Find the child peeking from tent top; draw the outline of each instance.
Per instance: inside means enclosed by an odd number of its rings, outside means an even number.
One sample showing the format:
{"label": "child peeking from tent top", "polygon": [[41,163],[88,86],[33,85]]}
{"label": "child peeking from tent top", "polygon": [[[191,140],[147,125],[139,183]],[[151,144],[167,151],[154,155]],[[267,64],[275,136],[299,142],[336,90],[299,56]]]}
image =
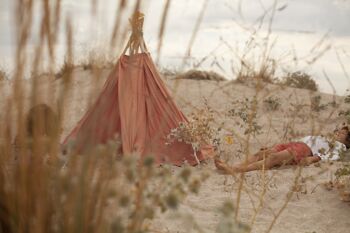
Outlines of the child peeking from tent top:
{"label": "child peeking from tent top", "polygon": [[298,164],[299,165],[308,165],[320,161],[339,160],[341,156],[350,146],[350,132],[349,127],[344,124],[341,128],[335,130],[332,137],[328,138],[323,136],[307,136],[293,142],[277,144],[271,147],[259,149],[261,150],[253,155],[248,157],[245,161],[230,166],[218,159],[215,159],[215,164],[218,170],[226,174],[231,174],[239,172],[247,172],[255,170],[268,169],[277,166]]}

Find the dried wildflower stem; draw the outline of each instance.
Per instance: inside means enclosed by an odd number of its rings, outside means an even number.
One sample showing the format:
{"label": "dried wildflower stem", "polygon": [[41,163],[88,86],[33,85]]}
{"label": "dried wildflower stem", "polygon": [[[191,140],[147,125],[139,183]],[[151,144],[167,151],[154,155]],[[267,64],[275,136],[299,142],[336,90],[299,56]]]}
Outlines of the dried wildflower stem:
{"label": "dried wildflower stem", "polygon": [[[180,70],[182,71],[184,68],[186,64],[186,62],[191,53],[191,48],[192,50],[193,45],[199,29],[202,22],[207,5],[209,0],[204,0],[200,13],[196,21],[194,29],[193,29],[191,37],[188,45],[186,51],[184,58],[183,56],[182,64]],[[175,84],[175,86],[173,92],[173,96],[176,96],[179,84],[179,82],[178,80]]]}
{"label": "dried wildflower stem", "polygon": [[[72,82],[73,75],[73,71],[72,68],[68,68],[67,72],[63,77],[63,85],[60,91],[60,94],[58,98],[58,109],[59,121],[60,119],[59,126],[60,124],[61,126],[64,121],[64,115],[65,109],[67,106],[66,99],[70,89]],[[68,18],[66,20],[66,28],[67,48],[67,58],[68,64],[73,64],[74,57],[73,52],[73,30],[71,20],[72,19]]]}
{"label": "dried wildflower stem", "polygon": [[343,62],[342,63],[342,59],[341,59],[339,54],[337,50],[335,51],[337,59],[337,60],[343,72],[343,73],[348,80],[348,81],[350,80],[350,76],[347,70],[346,69],[346,68]]}
{"label": "dried wildflower stem", "polygon": [[[257,112],[257,96],[260,90],[256,89],[256,93],[254,97],[253,105],[251,106],[250,113],[248,116],[248,130],[249,130],[246,138],[244,151],[245,157],[245,162],[246,164],[248,160],[248,156],[250,155],[250,140],[252,132],[253,126],[253,122]],[[242,190],[245,178],[245,174],[241,172],[238,188],[237,195],[235,212],[234,215],[235,221],[238,221],[238,217],[240,205],[241,195]],[[263,168],[261,169],[265,170],[265,164],[263,164]]]}
{"label": "dried wildflower stem", "polygon": [[193,147],[194,155],[195,159],[198,165],[200,164],[200,162],[198,158],[196,149],[194,148]]}
{"label": "dried wildflower stem", "polygon": [[204,0],[200,13],[196,21],[195,26],[190,39],[188,46],[186,50],[185,56],[182,67],[184,67],[184,65],[186,61],[185,59],[189,57],[191,54],[191,48],[192,48],[198,32],[206,10],[208,4],[208,0]]}
{"label": "dried wildflower stem", "polygon": [[161,20],[161,24],[159,29],[158,40],[159,40],[157,50],[157,55],[156,64],[159,64],[159,60],[161,56],[161,49],[163,44],[163,40],[165,28],[167,17],[170,6],[171,0],[166,0],[165,7],[164,5],[163,12]]}
{"label": "dried wildflower stem", "polygon": [[[258,207],[254,210],[254,213],[252,217],[249,225],[252,226],[253,226],[256,220],[256,218],[258,214],[263,207],[264,205],[264,201],[265,195],[267,191],[267,189],[268,181],[267,183],[265,179],[266,175],[266,172],[265,167],[263,164],[263,168],[261,172],[263,177],[263,188],[260,194],[259,199],[259,203]],[[265,153],[264,155],[264,161],[265,159]]]}
{"label": "dried wildflower stem", "polygon": [[300,176],[301,177],[302,168],[300,165],[297,170],[297,174],[295,176],[294,180],[293,185],[288,193],[287,192],[286,198],[283,204],[277,213],[274,218],[271,222],[266,232],[267,233],[271,232],[272,229],[277,220],[283,212],[287,206],[293,196],[294,190],[293,192],[293,187],[297,186],[297,185],[299,181]]}
{"label": "dried wildflower stem", "polygon": [[117,36],[120,31],[121,21],[122,14],[127,5],[127,2],[129,1],[124,0],[120,0],[119,3],[118,10],[116,12],[116,19],[114,24],[113,31],[111,37],[110,45],[113,49],[114,48],[118,41],[117,40]]}
{"label": "dried wildflower stem", "polygon": [[269,20],[268,27],[268,31],[265,40],[264,50],[262,56],[263,56],[263,60],[262,65],[264,65],[264,61],[267,61],[269,56],[268,50],[269,46],[270,38],[272,31],[272,26],[276,10],[278,0],[274,0],[272,7],[272,11],[271,16]]}
{"label": "dried wildflower stem", "polygon": [[138,172],[140,172],[141,176],[139,181],[135,184],[135,207],[133,212],[135,215],[131,221],[127,229],[131,232],[137,232],[141,230],[142,230],[142,226],[143,222],[144,219],[142,215],[144,195],[145,188],[149,179],[150,175],[150,171],[148,168],[142,167],[144,166],[140,164]]}

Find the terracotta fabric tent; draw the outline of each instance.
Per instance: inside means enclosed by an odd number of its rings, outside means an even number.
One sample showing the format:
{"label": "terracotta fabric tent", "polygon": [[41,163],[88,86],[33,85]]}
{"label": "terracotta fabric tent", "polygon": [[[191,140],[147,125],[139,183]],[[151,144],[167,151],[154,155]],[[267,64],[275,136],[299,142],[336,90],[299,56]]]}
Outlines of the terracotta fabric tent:
{"label": "terracotta fabric tent", "polygon": [[[123,154],[130,154],[135,153],[141,156],[149,155],[153,155],[157,164],[168,163],[176,165],[180,165],[185,161],[192,165],[197,164],[191,145],[181,142],[176,142],[166,146],[166,137],[170,132],[171,129],[178,127],[180,122],[186,122],[187,120],[183,113],[180,111],[171,97],[154,64],[150,55],[147,51],[142,35],[142,28],[143,16],[142,22],[138,21],[133,23],[138,27],[133,26],[133,32],[129,41],[127,48],[119,59],[115,67],[109,76],[100,95],[95,103],[82,118],[77,125],[64,141],[63,144],[67,144],[70,140],[74,140],[74,149],[79,152],[98,144],[103,144],[117,136],[121,138]],[[197,153],[198,160],[202,160],[208,157],[212,152],[212,148],[208,146]],[[124,54],[128,48],[130,56]],[[141,53],[137,53],[140,48]]]}

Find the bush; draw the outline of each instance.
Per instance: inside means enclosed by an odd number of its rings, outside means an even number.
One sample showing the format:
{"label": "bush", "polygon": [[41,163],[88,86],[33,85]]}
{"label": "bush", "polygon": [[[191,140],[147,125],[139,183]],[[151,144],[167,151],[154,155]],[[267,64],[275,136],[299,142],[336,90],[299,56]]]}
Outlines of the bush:
{"label": "bush", "polygon": [[[348,107],[345,109],[343,109],[339,110],[338,115],[344,117],[348,124],[349,122],[350,124],[350,111]],[[348,105],[349,103],[350,105],[350,95],[347,95],[344,99],[344,103]]]}
{"label": "bush", "polygon": [[227,116],[230,117],[234,118],[235,120],[236,125],[243,129],[245,135],[249,134],[258,135],[262,133],[262,126],[258,124],[257,117],[257,101],[256,99],[250,100],[247,98],[243,99],[245,100],[239,100],[235,101],[232,103],[233,107],[228,111]]}
{"label": "bush", "polygon": [[222,124],[218,128],[214,127],[214,122],[215,118],[214,115],[214,111],[209,107],[207,102],[205,102],[205,106],[203,109],[199,109],[191,114],[187,122],[181,122],[177,128],[172,129],[170,133],[167,137],[167,144],[171,144],[177,141],[184,142],[191,145],[194,152],[194,155],[198,164],[200,164],[196,154],[203,146],[209,145],[213,145],[214,148],[219,154],[221,141],[219,134],[222,128]]}
{"label": "bush", "polygon": [[338,114],[340,116],[344,117],[347,123],[350,123],[350,110],[340,110]]}
{"label": "bush", "polygon": [[268,98],[264,100],[264,108],[268,111],[276,111],[280,108],[281,104],[280,102],[281,102],[280,98],[276,97],[273,97],[272,96],[268,97]]}
{"label": "bush", "polygon": [[288,75],[282,79],[282,84],[291,87],[303,89],[307,89],[313,91],[318,91],[318,86],[317,84],[312,78],[309,74],[299,71],[295,72],[286,74]]}
{"label": "bush", "polygon": [[321,99],[323,98],[319,95],[315,96],[314,95],[311,99],[311,110],[317,112],[319,112],[323,110],[327,110],[326,109],[328,105],[329,104],[321,104]]}
{"label": "bush", "polygon": [[202,80],[219,81],[225,81],[226,79],[221,75],[213,71],[206,71],[194,70],[190,70],[177,76],[176,79],[185,79],[198,80]]}
{"label": "bush", "polygon": [[349,104],[350,102],[350,95],[347,95],[344,99],[344,103]]}
{"label": "bush", "polygon": [[336,180],[336,186],[338,190],[340,197],[341,200],[349,202],[350,200],[350,164],[342,164],[344,165],[335,172]]}

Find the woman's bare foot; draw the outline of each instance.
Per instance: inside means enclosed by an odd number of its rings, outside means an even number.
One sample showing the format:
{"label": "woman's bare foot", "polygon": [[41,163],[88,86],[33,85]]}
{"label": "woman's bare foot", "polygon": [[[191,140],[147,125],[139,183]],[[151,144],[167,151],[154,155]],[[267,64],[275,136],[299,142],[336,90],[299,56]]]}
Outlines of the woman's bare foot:
{"label": "woman's bare foot", "polygon": [[235,167],[232,167],[228,165],[224,162],[218,159],[214,159],[214,162],[217,169],[224,174],[233,174],[239,172]]}

